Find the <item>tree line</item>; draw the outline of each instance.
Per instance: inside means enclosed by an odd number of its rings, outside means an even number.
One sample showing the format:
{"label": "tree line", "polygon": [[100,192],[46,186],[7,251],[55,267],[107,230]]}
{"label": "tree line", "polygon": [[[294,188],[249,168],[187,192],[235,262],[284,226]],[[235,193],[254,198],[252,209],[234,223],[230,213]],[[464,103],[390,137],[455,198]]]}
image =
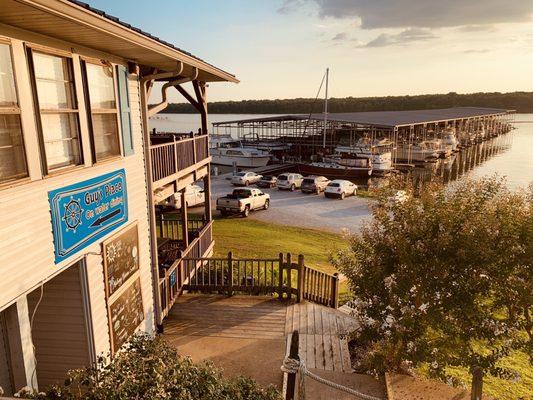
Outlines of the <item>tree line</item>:
{"label": "tree line", "polygon": [[[451,92],[447,94],[436,94],[408,96],[361,97],[331,98],[328,102],[328,110],[333,113],[371,111],[429,109],[468,106],[508,109],[516,110],[518,112],[533,112],[533,92],[518,92],[500,93],[500,92],[461,94]],[[322,112],[324,105],[324,99],[302,98],[293,99],[257,100],[225,101],[209,103],[209,112],[216,114],[281,114]],[[168,113],[196,113],[195,109],[188,103],[172,103],[163,112]]]}

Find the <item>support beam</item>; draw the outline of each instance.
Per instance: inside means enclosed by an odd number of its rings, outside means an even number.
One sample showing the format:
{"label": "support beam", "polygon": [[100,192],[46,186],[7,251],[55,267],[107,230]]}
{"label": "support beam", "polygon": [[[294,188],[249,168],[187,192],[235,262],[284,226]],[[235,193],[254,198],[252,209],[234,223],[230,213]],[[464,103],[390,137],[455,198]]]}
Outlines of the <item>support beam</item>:
{"label": "support beam", "polygon": [[203,180],[204,186],[204,194],[205,200],[204,204],[205,208],[205,217],[207,222],[211,221],[212,219],[211,198],[211,183],[210,174],[208,170],[208,173],[204,176]]}
{"label": "support beam", "polygon": [[189,247],[188,228],[188,214],[187,216],[188,209],[186,201],[185,189],[184,188],[181,192],[181,214],[182,230],[182,234],[185,247]]}

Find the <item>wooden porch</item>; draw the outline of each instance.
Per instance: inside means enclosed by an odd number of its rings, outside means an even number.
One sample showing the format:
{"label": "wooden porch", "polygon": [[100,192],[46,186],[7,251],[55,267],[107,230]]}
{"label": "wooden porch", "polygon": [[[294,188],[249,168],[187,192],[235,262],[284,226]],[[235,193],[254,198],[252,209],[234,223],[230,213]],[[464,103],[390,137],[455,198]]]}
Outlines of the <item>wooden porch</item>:
{"label": "wooden porch", "polygon": [[[244,373],[264,383],[274,383],[281,385],[282,375],[280,367],[286,351],[287,337],[294,330],[300,331],[300,356],[305,360],[307,367],[325,371],[352,372],[347,340],[344,334],[355,328],[355,322],[352,317],[332,308],[308,302],[279,301],[267,296],[233,296],[186,294],[177,299],[164,323],[164,336],[171,343],[176,346],[181,354],[190,355],[196,361],[207,359],[212,360],[231,373]],[[250,359],[244,358],[239,352],[247,353],[248,346],[254,347],[254,351],[249,355]],[[265,382],[265,374],[268,375],[269,382]],[[258,368],[258,364],[268,369]],[[278,381],[272,382],[273,377]]]}

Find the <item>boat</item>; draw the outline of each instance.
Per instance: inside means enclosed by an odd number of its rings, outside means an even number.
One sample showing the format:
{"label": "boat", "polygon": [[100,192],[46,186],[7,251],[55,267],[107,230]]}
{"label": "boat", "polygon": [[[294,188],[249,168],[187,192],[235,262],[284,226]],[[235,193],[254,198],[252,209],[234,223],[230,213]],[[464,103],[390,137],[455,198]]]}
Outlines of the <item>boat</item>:
{"label": "boat", "polygon": [[455,128],[451,127],[447,127],[449,128],[446,128],[443,134],[442,141],[442,146],[452,152],[454,152],[458,151],[458,141],[456,136],[456,132]]}
{"label": "boat", "polygon": [[390,140],[385,138],[372,140],[368,137],[363,137],[358,140],[355,146],[337,146],[335,152],[339,154],[345,153],[350,154],[354,154],[359,157],[366,157],[371,159],[371,162],[373,174],[382,175],[389,173],[392,169],[392,156],[393,142]]}
{"label": "boat", "polygon": [[345,179],[349,180],[358,178],[362,178],[371,176],[373,171],[371,158],[367,156],[360,157],[350,153],[339,153],[324,158],[322,162],[302,163],[297,163],[298,172],[303,175],[320,175],[325,176],[330,179]]}
{"label": "boat", "polygon": [[439,156],[439,152],[435,148],[435,143],[431,143],[430,141],[423,141],[418,143],[413,144],[402,142],[398,143],[395,156],[397,160],[412,162],[427,162],[436,160]]}
{"label": "boat", "polygon": [[271,158],[271,154],[267,151],[262,150],[252,147],[243,146],[241,140],[236,140],[229,135],[216,135],[210,137],[210,154],[212,158],[212,164],[228,166],[235,166],[242,168],[249,168],[262,167],[267,165]]}

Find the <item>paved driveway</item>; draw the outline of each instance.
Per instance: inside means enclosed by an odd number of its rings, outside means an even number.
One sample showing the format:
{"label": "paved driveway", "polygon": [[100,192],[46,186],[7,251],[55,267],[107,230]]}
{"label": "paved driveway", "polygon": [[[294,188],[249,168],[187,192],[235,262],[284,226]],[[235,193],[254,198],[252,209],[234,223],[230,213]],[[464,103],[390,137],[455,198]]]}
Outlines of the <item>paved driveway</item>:
{"label": "paved driveway", "polygon": [[[324,195],[305,194],[298,190],[294,192],[281,191],[275,188],[263,190],[271,195],[271,206],[269,210],[251,213],[250,218],[263,221],[299,227],[319,229],[338,233],[345,229],[356,232],[370,216],[368,199],[356,197],[348,197],[343,200],[325,198]],[[213,207],[216,207],[215,199],[230,192],[235,188],[224,176],[212,177]]]}

